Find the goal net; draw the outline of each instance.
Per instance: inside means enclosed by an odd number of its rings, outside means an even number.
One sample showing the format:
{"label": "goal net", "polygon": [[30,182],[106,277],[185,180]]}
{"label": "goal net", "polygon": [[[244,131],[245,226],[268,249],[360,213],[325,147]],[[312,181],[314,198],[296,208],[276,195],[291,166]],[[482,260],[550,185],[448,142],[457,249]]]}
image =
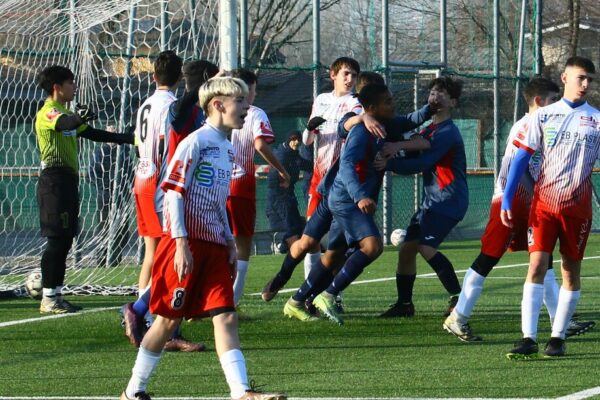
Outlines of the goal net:
{"label": "goal net", "polygon": [[[152,90],[152,62],[160,50],[171,49],[187,60],[200,58],[216,62],[218,55],[218,0],[177,0],[163,1],[141,0],[5,0],[0,5],[0,125],[2,129],[0,147],[0,290],[17,290],[31,271],[38,268],[45,240],[40,237],[36,188],[40,164],[33,124],[36,111],[40,108],[45,96],[35,82],[36,74],[44,67],[56,64],[70,67],[75,74],[77,87],[76,102],[90,105],[100,116],[93,126],[121,131],[130,125],[139,106]],[[136,233],[135,212],[131,196],[134,163],[134,153],[128,146],[117,146],[79,140],[80,184],[80,231],[67,261],[67,290],[76,293],[129,293],[134,291],[141,251]]]}

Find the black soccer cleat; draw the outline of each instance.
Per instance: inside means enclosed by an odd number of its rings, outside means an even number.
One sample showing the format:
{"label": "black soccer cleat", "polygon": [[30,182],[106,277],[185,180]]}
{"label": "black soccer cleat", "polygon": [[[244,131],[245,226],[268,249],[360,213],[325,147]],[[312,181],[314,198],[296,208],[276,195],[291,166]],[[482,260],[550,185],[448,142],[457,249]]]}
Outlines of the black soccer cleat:
{"label": "black soccer cleat", "polygon": [[398,302],[391,305],[387,311],[383,312],[380,316],[382,318],[405,317],[413,317],[415,313],[415,308],[413,302],[407,303],[400,303]]}
{"label": "black soccer cleat", "polygon": [[544,355],[546,357],[560,357],[566,355],[566,347],[565,340],[560,338],[555,337],[551,337],[547,343],[545,348]]}
{"label": "black soccer cleat", "polygon": [[582,335],[593,328],[596,324],[595,321],[576,321],[572,319],[569,323],[566,332],[566,339],[573,336]]}
{"label": "black soccer cleat", "polygon": [[524,360],[531,359],[539,357],[538,351],[539,351],[538,345],[533,339],[529,338],[522,338],[519,342],[515,343],[515,347],[511,351],[506,354],[506,357],[511,360]]}

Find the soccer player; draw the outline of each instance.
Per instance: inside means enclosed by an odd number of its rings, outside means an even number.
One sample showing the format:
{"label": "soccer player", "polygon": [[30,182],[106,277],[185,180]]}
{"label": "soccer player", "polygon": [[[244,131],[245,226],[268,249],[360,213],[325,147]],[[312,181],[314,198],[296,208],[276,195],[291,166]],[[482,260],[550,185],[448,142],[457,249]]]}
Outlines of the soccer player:
{"label": "soccer player", "polygon": [[281,163],[273,154],[269,144],[274,141],[274,135],[268,117],[262,109],[252,105],[256,96],[257,76],[252,71],[244,69],[233,70],[231,75],[244,81],[249,89],[248,102],[250,106],[243,128],[233,130],[231,141],[235,151],[234,169],[232,178],[230,195],[227,201],[227,208],[238,252],[237,271],[234,286],[234,296],[235,304],[238,305],[243,294],[251,249],[252,238],[254,231],[256,216],[256,186],[254,157],[255,151],[277,171],[283,188],[287,188],[290,184],[290,176]]}
{"label": "soccer player", "polygon": [[543,284],[550,256],[559,237],[562,272],[562,282],[550,340],[546,344],[544,355],[551,357],[564,355],[566,351],[565,341],[566,331],[580,296],[580,277],[581,263],[591,225],[592,211],[591,203],[592,189],[591,174],[595,161],[600,157],[600,131],[598,127],[600,112],[588,104],[585,99],[595,73],[595,66],[589,59],[575,56],[568,59],[561,77],[564,87],[563,98],[555,103],[541,108],[530,116],[529,129],[515,138],[514,144],[519,148],[509,170],[501,208],[501,219],[504,225],[514,228],[513,202],[520,178],[526,169],[532,154],[536,151],[540,152],[539,178],[536,182],[529,218],[528,245],[530,260],[521,306],[521,315],[523,338],[506,356],[510,359],[532,358],[538,356],[537,328],[544,290]]}
{"label": "soccer player", "polygon": [[[168,111],[164,123],[164,132],[167,133],[162,141],[166,146],[161,153],[163,157],[160,176],[165,177],[166,168],[175,151],[178,144],[192,132],[200,128],[205,120],[205,116],[198,102],[198,93],[200,86],[210,78],[220,73],[218,67],[212,63],[204,60],[195,60],[183,64],[182,73],[185,84],[185,92],[182,97],[168,104]],[[122,310],[124,327],[131,342],[138,348],[145,329],[151,324],[152,320],[148,313],[150,297],[150,282],[148,281],[146,288],[135,303],[125,305]],[[171,339],[165,344],[165,351],[172,351],[195,352],[204,350],[205,346],[201,343],[194,343],[184,338],[178,328]]]}
{"label": "soccer player", "polygon": [[118,134],[92,128],[88,123],[97,117],[87,106],[78,106],[76,114],[67,109],[67,104],[74,100],[76,87],[73,72],[63,66],[54,65],[44,69],[37,75],[37,82],[47,95],[46,99],[41,109],[37,112],[35,122],[35,132],[41,160],[41,170],[37,187],[37,198],[39,209],[41,234],[47,241],[41,259],[43,294],[40,306],[40,313],[47,314],[73,313],[81,309],[63,298],[62,292],[65,276],[67,255],[78,232],[79,195],[78,190],[79,177],[78,144],[77,138],[81,137],[100,142],[133,143],[133,134]]}
{"label": "soccer player", "polygon": [[[330,319],[339,324],[344,323],[335,304],[335,297],[360,275],[364,269],[380,255],[383,249],[382,238],[373,216],[376,208],[384,172],[374,170],[373,164],[379,151],[384,144],[384,140],[377,138],[369,132],[363,122],[353,128],[348,135],[339,163],[339,170],[333,182],[327,199],[329,208],[335,220],[345,235],[346,242],[357,249],[345,262],[340,272],[336,274],[328,288],[314,299],[312,304]],[[386,85],[378,84],[371,84],[364,87],[357,96],[363,106],[366,114],[382,124],[391,123],[394,116],[393,98]],[[399,143],[402,149],[414,151],[427,149],[431,146],[427,140],[420,137],[415,140]],[[390,136],[388,140],[399,140],[404,132],[399,129],[389,128]],[[321,279],[327,279],[326,273]],[[311,271],[310,277],[316,275]]]}
{"label": "soccer player", "polygon": [[[466,161],[464,145],[460,132],[451,119],[451,111],[458,103],[462,88],[462,82],[446,77],[439,77],[429,83],[429,101],[435,103],[437,110],[430,124],[420,134],[431,141],[431,148],[415,158],[391,158],[387,163],[387,169],[402,174],[411,174],[423,172],[423,202],[410,221],[405,239],[399,251],[398,265],[396,275],[398,299],[381,317],[412,317],[415,311],[412,299],[413,288],[416,276],[416,254],[420,254],[434,270],[451,297],[450,304],[457,298],[461,290],[455,271],[451,263],[438,249],[443,240],[465,215],[468,204],[468,191],[466,177]],[[384,157],[388,157],[398,152],[397,143],[387,143],[382,151]],[[383,158],[377,167],[386,166]]]}
{"label": "soccer player", "polygon": [[250,388],[243,354],[240,350],[237,315],[235,311],[232,274],[235,270],[236,252],[235,243],[228,224],[226,208],[234,156],[233,146],[228,140],[232,130],[242,128],[248,108],[247,100],[248,88],[240,79],[219,77],[210,79],[200,88],[199,101],[207,117],[206,124],[183,140],[177,148],[168,168],[168,173],[160,188],[166,192],[165,217],[166,234],[159,243],[152,272],[151,310],[157,317],[142,341],[129,383],[120,400],[151,399],[145,391],[149,380],[160,359],[163,346],[184,317],[210,315],[214,326],[215,347],[229,387],[231,398],[249,400],[286,399],[286,395],[258,393]]}
{"label": "soccer player", "polygon": [[[530,167],[521,177],[513,204],[513,229],[503,225],[500,219],[500,209],[509,167],[518,149],[513,143],[517,136],[526,133],[530,117],[537,109],[551,104],[559,99],[559,87],[549,79],[541,77],[535,77],[527,85],[523,94],[529,107],[528,112],[513,126],[507,139],[507,143],[490,208],[489,220],[481,240],[481,251],[465,275],[462,290],[455,308],[443,323],[443,328],[464,342],[481,341],[481,337],[474,335],[468,322],[474,307],[482,292],[485,279],[507,250],[516,251],[527,249],[527,221],[533,193],[534,179],[529,169],[533,169],[536,177],[536,166],[530,163]],[[544,301],[553,322],[556,309],[559,289],[555,277],[551,262],[544,280]],[[582,333],[596,324],[592,321],[571,321],[567,336]]]}
{"label": "soccer player", "polygon": [[[357,61],[349,57],[340,57],[331,64],[329,76],[333,83],[333,90],[319,95],[315,98],[307,127],[303,132],[303,144],[308,145],[314,143],[317,136],[316,144],[317,148],[306,213],[307,221],[311,218],[317,207],[322,197],[317,188],[322,179],[338,158],[341,151],[342,141],[338,136],[338,122],[348,112],[352,111],[359,115],[362,111],[362,107],[353,94],[354,87],[361,67]],[[317,263],[321,255],[319,242],[311,243],[311,248],[304,258],[304,265],[305,277],[307,277],[313,265]]]}

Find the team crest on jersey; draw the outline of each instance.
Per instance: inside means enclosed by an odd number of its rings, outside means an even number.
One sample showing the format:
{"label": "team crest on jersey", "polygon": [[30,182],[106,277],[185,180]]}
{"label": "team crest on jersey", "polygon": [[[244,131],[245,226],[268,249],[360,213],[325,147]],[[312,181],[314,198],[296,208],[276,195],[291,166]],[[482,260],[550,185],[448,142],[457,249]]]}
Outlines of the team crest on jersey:
{"label": "team crest on jersey", "polygon": [[545,126],[543,130],[546,141],[546,143],[548,147],[552,147],[556,144],[558,131],[557,131],[555,127],[551,126]]}
{"label": "team crest on jersey", "polygon": [[588,127],[597,128],[599,124],[592,116],[581,116],[580,119],[580,127]]}
{"label": "team crest on jersey", "polygon": [[183,288],[176,288],[173,293],[173,296],[171,302],[171,308],[174,310],[178,310],[182,308],[184,306],[185,302],[185,289]]}
{"label": "team crest on jersey", "polygon": [[67,131],[63,131],[63,136],[68,137],[76,137],[77,133],[76,130],[69,130]]}
{"label": "team crest on jersey", "polygon": [[46,115],[47,119],[51,121],[60,115],[61,115],[61,113],[58,109],[54,108],[53,108],[46,113]]}
{"label": "team crest on jersey", "polygon": [[156,171],[156,168],[153,162],[148,158],[141,158],[138,164],[136,171],[136,175],[141,178],[144,179],[148,179],[155,175]]}
{"label": "team crest on jersey", "polygon": [[235,179],[243,177],[246,173],[245,169],[237,164],[233,162],[233,166],[231,178],[234,179]]}
{"label": "team crest on jersey", "polygon": [[200,186],[207,187],[211,187],[214,185],[215,175],[215,170],[212,164],[207,161],[203,161],[198,164],[194,172],[193,176]]}

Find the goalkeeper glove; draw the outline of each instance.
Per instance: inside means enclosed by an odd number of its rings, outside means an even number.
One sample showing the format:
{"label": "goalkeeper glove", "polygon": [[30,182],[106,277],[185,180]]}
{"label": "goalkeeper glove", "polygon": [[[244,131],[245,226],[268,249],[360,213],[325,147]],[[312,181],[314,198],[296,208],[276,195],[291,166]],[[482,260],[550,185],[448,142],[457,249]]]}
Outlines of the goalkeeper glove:
{"label": "goalkeeper glove", "polygon": [[308,131],[313,131],[326,121],[324,118],[318,116],[311,119],[310,119],[306,127]]}
{"label": "goalkeeper glove", "polygon": [[89,106],[77,103],[75,107],[77,115],[81,118],[84,123],[86,123],[97,119],[98,117]]}

